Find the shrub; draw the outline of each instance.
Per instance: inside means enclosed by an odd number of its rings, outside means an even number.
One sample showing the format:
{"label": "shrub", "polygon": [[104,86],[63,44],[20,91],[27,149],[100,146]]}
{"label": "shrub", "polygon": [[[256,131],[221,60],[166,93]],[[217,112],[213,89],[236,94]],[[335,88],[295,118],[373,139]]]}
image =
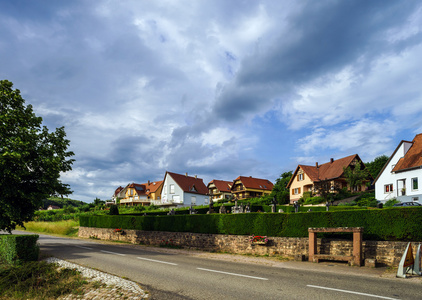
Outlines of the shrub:
{"label": "shrub", "polygon": [[119,215],[119,209],[116,205],[112,205],[110,206],[109,215]]}
{"label": "shrub", "polygon": [[364,238],[379,240],[422,240],[422,233],[418,228],[422,220],[422,208],[413,207],[398,209],[352,209],[340,211],[297,213],[289,214],[269,213],[227,214],[156,216],[137,217],[133,216],[81,216],[79,226],[103,228],[118,228],[154,231],[187,232],[216,234],[257,235],[295,237],[308,237],[308,227],[364,227]]}
{"label": "shrub", "polygon": [[38,260],[39,250],[39,246],[37,245],[38,235],[11,235],[5,234],[0,236],[0,261],[8,264],[19,263],[22,261],[34,261]]}
{"label": "shrub", "polygon": [[312,205],[319,204],[324,202],[324,199],[320,196],[314,196],[316,197],[311,197],[306,200],[304,204],[307,205]]}
{"label": "shrub", "polygon": [[386,202],[384,205],[386,207],[393,207],[395,203],[396,204],[401,202],[399,201],[395,198],[393,198],[387,201]]}

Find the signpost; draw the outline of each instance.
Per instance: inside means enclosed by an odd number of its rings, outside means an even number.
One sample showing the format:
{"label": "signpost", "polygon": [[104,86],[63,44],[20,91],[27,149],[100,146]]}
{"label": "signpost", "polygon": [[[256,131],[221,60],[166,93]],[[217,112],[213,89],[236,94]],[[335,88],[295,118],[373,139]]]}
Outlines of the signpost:
{"label": "signpost", "polygon": [[406,278],[406,274],[409,274],[421,276],[421,245],[420,243],[416,252],[416,259],[414,259],[412,247],[410,242],[409,242],[403,255],[399,264],[397,275],[397,277],[404,278]]}

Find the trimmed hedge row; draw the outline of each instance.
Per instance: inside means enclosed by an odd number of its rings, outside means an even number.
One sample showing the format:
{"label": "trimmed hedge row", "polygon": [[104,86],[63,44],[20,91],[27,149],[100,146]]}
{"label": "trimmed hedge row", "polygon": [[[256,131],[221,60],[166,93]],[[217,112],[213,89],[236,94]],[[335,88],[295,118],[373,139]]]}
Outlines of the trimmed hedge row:
{"label": "trimmed hedge row", "polygon": [[21,261],[37,261],[39,254],[39,246],[37,245],[38,235],[14,235],[4,234],[0,236],[0,262],[10,264],[14,263],[18,263]]}
{"label": "trimmed hedge row", "polygon": [[[122,215],[141,216],[145,215],[149,216],[156,215],[154,216],[161,215],[167,215],[169,211],[153,211],[149,212],[134,213],[126,214]],[[251,205],[251,212],[271,212],[272,207],[268,205]],[[362,207],[354,206],[330,206],[329,211],[351,210],[362,209],[367,209]],[[318,211],[326,211],[326,206],[315,206],[311,207],[307,206],[300,206],[299,209],[300,212],[306,212],[310,209],[315,212]],[[282,209],[285,213],[289,213],[294,212],[294,206],[287,206],[277,205],[276,210]],[[184,209],[176,209],[176,215],[184,215],[189,214],[189,208],[187,207]],[[202,207],[196,208],[197,214],[205,214],[209,211],[209,207]],[[227,213],[230,213],[231,209],[235,204],[228,204],[230,205],[225,205]],[[221,205],[214,205],[214,212],[219,212]]]}
{"label": "trimmed hedge row", "polygon": [[[85,227],[134,229],[138,230],[153,231],[186,232],[218,234],[249,235],[261,235],[285,237],[308,237],[308,227],[364,227],[364,239],[375,240],[422,241],[422,231],[419,226],[422,222],[422,208],[411,207],[396,209],[379,209],[327,212],[312,212],[291,214],[269,213],[228,214],[156,216],[84,216],[80,216],[80,226]],[[329,236],[329,234],[322,235],[320,236]]]}

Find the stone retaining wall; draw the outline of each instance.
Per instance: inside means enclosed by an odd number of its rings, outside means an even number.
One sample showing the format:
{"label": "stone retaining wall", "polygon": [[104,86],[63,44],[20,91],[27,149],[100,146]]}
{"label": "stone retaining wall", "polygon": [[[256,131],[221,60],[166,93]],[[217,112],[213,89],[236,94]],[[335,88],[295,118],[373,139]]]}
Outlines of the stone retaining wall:
{"label": "stone retaining wall", "polygon": [[[135,244],[153,245],[157,246],[164,242],[168,242],[187,249],[195,249],[207,251],[225,252],[239,254],[244,254],[277,256],[284,256],[292,258],[296,258],[304,256],[307,258],[309,253],[308,238],[268,237],[269,241],[267,245],[251,245],[248,236],[232,235],[171,232],[146,231],[132,230],[123,230],[123,233],[114,232],[114,229],[79,227],[79,237],[100,239],[102,240],[123,241]],[[379,264],[389,266],[398,266],[408,242],[375,241],[363,241],[363,259],[376,259]],[[351,256],[353,248],[353,241],[348,241],[324,238],[318,240],[317,244],[318,254],[342,255]],[[414,252],[416,252],[417,243],[412,243]]]}

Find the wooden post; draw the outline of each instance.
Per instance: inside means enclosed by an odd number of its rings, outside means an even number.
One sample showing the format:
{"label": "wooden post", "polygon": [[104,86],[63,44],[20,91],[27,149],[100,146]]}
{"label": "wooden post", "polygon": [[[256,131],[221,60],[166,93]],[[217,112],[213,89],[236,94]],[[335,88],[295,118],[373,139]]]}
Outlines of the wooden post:
{"label": "wooden post", "polygon": [[353,260],[354,265],[359,266],[363,265],[362,264],[362,238],[363,228],[354,228],[353,231],[353,252],[354,262]]}
{"label": "wooden post", "polygon": [[314,256],[316,253],[317,255],[317,238],[316,234],[311,227],[308,229],[309,235],[309,261],[313,262]]}

